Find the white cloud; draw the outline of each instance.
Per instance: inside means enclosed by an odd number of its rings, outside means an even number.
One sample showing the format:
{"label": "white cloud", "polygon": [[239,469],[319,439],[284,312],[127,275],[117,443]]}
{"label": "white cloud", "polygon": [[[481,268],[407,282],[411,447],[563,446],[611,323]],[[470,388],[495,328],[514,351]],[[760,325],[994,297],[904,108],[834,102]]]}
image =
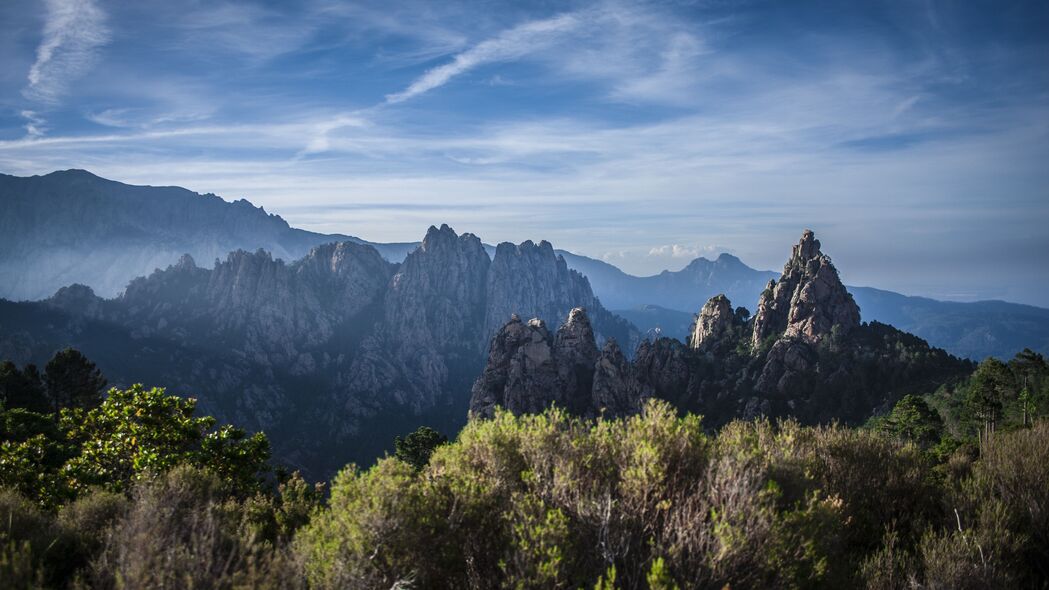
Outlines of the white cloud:
{"label": "white cloud", "polygon": [[675,244],[670,244],[651,248],[648,253],[648,257],[675,258],[682,258],[690,260],[697,258],[701,256],[726,251],[726,247],[714,245],[707,245],[703,246],[697,245]]}
{"label": "white cloud", "polygon": [[453,78],[481,65],[518,58],[532,52],[578,26],[579,20],[574,14],[563,14],[553,18],[531,21],[505,31],[493,38],[486,40],[455,56],[451,62],[428,70],[403,91],[386,96],[386,103],[399,103],[432,90],[445,84]]}
{"label": "white cloud", "polygon": [[27,138],[38,138],[43,136],[47,132],[46,120],[34,111],[30,110],[24,110],[19,113],[27,121],[24,126]]}
{"label": "white cloud", "polygon": [[106,22],[106,13],[92,0],[46,0],[47,13],[42,40],[36,51],[36,59],[28,72],[28,84],[22,93],[29,99],[47,103],[57,103],[71,81],[83,75],[96,61],[99,48],[109,41],[110,35]]}

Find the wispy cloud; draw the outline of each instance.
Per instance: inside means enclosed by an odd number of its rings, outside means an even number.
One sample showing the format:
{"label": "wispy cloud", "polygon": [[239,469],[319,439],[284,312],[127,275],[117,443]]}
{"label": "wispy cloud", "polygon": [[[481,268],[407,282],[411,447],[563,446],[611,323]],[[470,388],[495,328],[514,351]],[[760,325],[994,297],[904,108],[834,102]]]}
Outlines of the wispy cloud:
{"label": "wispy cloud", "polygon": [[481,65],[518,58],[546,45],[560,36],[576,28],[580,22],[575,14],[563,14],[552,18],[527,22],[505,31],[493,38],[486,40],[455,56],[451,62],[428,70],[403,91],[387,95],[385,100],[390,104],[403,102],[446,84],[453,78]]}
{"label": "wispy cloud", "polygon": [[38,138],[43,136],[47,132],[46,120],[34,111],[28,109],[20,111],[20,115],[27,121],[24,127],[26,133],[26,137],[31,138]]}
{"label": "wispy cloud", "polygon": [[28,84],[23,91],[25,98],[51,104],[57,103],[72,81],[81,76],[94,65],[99,49],[109,41],[110,33],[106,23],[106,13],[92,0],[46,0],[47,13],[42,40],[37,49],[35,61],[28,72]]}

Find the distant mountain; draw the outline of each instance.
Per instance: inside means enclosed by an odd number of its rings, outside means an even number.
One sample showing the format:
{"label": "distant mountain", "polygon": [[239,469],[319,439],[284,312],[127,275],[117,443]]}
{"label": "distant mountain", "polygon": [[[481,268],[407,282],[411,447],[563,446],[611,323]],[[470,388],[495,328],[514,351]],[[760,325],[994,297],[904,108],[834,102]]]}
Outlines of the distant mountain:
{"label": "distant mountain", "polygon": [[[132,186],[104,179],[79,169],[31,177],[0,176],[0,297],[14,300],[47,298],[61,287],[81,282],[103,297],[114,297],[134,278],[175,263],[187,252],[204,269],[233,251],[262,249],[287,262],[301,258],[315,245],[344,241],[373,245],[386,261],[399,264],[419,243],[374,244],[353,236],[320,234],[290,227],[283,219],[243,200],[228,202],[214,195],[202,195],[177,187]],[[683,337],[691,318],[711,296],[721,293],[733,301],[750,306],[778,273],[753,269],[735,257],[724,253],[715,260],[698,258],[683,269],[646,277],[631,276],[611,264],[558,249],[568,268],[587,276],[593,292],[607,309],[619,310],[645,332],[659,328],[663,334]],[[979,360],[987,356],[1010,357],[1025,346],[1049,354],[1049,310],[1004,302],[955,303],[902,295],[866,287],[851,287],[863,320],[887,323],[914,334],[955,354]],[[482,245],[491,260],[496,256],[496,246]]]}
{"label": "distant mountain", "polygon": [[588,307],[598,339],[614,338],[632,351],[640,337],[630,324],[605,310],[594,296],[585,277],[570,269],[549,243],[500,244],[491,260],[477,237],[432,226],[421,244],[400,264],[387,263],[372,246],[344,242],[315,246],[300,260],[287,263],[264,251],[234,251],[210,269],[199,267],[188,254],[167,268],[133,280],[119,297],[104,300],[82,284],[62,288],[51,298],[37,302],[0,302],[0,359],[42,363],[57,349],[73,345],[96,362],[113,384],[141,383],[168,385],[175,394],[199,397],[203,411],[270,435],[278,455],[285,462],[320,475],[354,460],[369,461],[386,449],[394,438],[424,423],[452,433],[464,422],[471,384],[483,365],[487,341],[512,314],[556,321],[577,306]]}
{"label": "distant mountain", "polygon": [[587,276],[594,290],[609,309],[627,309],[646,304],[652,304],[671,309],[696,313],[706,300],[720,292],[734,301],[755,301],[768,282],[778,277],[777,273],[756,270],[746,265],[738,258],[726,253],[712,261],[702,257],[696,259],[680,271],[664,271],[654,276],[638,277],[625,273],[611,264],[585,257],[562,252],[569,266]]}
{"label": "distant mountain", "polygon": [[[201,195],[178,187],[133,186],[101,178],[83,170],[69,170],[25,178],[0,174],[0,297],[14,300],[41,299],[52,295],[58,288],[75,283],[88,284],[102,296],[113,297],[133,278],[167,266],[187,253],[208,268],[231,251],[265,249],[277,258],[289,261],[303,257],[314,246],[335,241],[368,242],[352,236],[324,235],[290,227],[281,217],[267,213],[243,199],[230,203],[212,194]],[[373,244],[387,260],[399,262],[418,244]]]}

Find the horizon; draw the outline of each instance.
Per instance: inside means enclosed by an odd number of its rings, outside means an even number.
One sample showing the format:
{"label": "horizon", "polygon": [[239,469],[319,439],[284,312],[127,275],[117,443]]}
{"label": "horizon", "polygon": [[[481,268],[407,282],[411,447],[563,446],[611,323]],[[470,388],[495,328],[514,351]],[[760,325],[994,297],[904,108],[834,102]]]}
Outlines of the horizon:
{"label": "horizon", "polygon": [[[781,270],[754,266],[726,249],[698,255],[683,261],[680,265],[661,269],[649,274],[634,274],[610,261],[592,257],[563,248],[551,242],[555,251],[564,252],[607,264],[628,275],[637,278],[655,277],[668,272],[672,273],[682,271],[696,261],[716,262],[723,257],[730,258],[757,272],[778,274]],[[212,193],[203,193],[175,185],[130,185],[121,181],[102,177],[86,169],[73,168],[64,170],[58,170],[34,176],[38,177],[61,173],[81,172],[102,180],[133,186],[145,186],[153,188],[176,188],[189,191],[201,197],[211,196],[218,198],[228,205],[241,199],[265,214],[279,218],[292,229],[314,231],[291,224],[280,212],[268,211],[262,206],[256,204],[246,197],[234,200]],[[520,244],[527,240],[537,244],[550,241],[543,238],[525,238],[519,242],[504,240],[487,240],[469,229],[457,229],[450,224],[438,221],[430,224],[419,233],[421,237],[400,242],[380,242],[363,235],[341,234],[345,236],[360,239],[375,245],[396,244],[420,244],[426,232],[446,225],[458,235],[469,234],[476,236],[488,248],[494,248],[501,243]],[[956,299],[944,298],[938,300],[947,302],[972,303],[1000,302],[1024,305],[1049,309],[1049,305],[997,299]],[[910,297],[938,299],[932,296],[921,293],[911,293],[896,291],[876,285],[866,284],[849,284],[848,280],[842,279],[849,287],[864,288],[894,292]],[[0,171],[0,175],[14,176],[18,178],[29,178],[7,174]],[[813,231],[809,228],[804,228],[800,232]],[[324,235],[341,235],[336,233],[330,234],[315,232]],[[838,269],[842,277],[847,274]]]}
{"label": "horizon", "polygon": [[291,10],[275,3],[203,2],[174,8],[153,1],[128,6],[88,0],[15,1],[0,7],[4,34],[0,80],[0,169],[21,176],[77,167],[128,184],[171,185],[254,203],[299,228],[381,242],[417,242],[428,226],[443,223],[494,242],[546,239],[561,249],[607,262],[637,277],[683,268],[693,259],[728,252],[756,269],[778,269],[804,227],[814,228],[847,283],[952,301],[996,299],[1049,307],[1049,170],[1049,40],[1044,38],[1049,9],[1044,3],[942,3],[838,5],[826,2],[706,4],[588,2],[504,5],[501,10],[476,10],[471,3],[396,5],[315,0]]}

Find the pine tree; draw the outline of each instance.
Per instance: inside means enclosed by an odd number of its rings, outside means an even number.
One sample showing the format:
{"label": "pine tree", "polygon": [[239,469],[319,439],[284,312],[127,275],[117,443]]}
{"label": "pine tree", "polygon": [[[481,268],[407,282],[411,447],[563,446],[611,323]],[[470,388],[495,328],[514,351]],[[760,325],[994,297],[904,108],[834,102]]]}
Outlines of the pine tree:
{"label": "pine tree", "polygon": [[70,347],[56,353],[46,365],[44,379],[48,397],[54,410],[76,407],[90,409],[98,406],[102,401],[107,382],[98,368],[78,351]]}

